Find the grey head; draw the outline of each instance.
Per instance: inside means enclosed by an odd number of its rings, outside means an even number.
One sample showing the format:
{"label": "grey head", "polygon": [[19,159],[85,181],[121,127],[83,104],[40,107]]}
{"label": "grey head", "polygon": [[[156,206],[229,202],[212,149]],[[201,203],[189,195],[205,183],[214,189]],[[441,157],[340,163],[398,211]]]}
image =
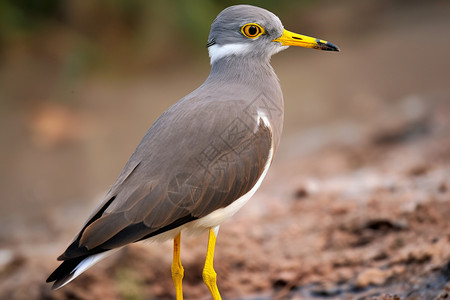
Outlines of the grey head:
{"label": "grey head", "polygon": [[224,9],[216,18],[212,23],[207,46],[208,46],[211,59],[211,63],[223,57],[231,54],[238,55],[244,55],[262,58],[270,58],[270,56],[286,48],[279,43],[272,41],[283,34],[283,26],[279,18],[274,14],[262,8],[249,5],[236,5]]}
{"label": "grey head", "polygon": [[249,5],[236,5],[224,9],[216,18],[212,24],[207,44],[212,65],[217,61],[223,58],[228,58],[238,56],[244,56],[247,58],[255,58],[267,61],[274,54],[291,46],[298,46],[302,47],[328,51],[339,51],[338,47],[324,40],[299,34],[285,30],[279,18],[274,14],[264,9]]}

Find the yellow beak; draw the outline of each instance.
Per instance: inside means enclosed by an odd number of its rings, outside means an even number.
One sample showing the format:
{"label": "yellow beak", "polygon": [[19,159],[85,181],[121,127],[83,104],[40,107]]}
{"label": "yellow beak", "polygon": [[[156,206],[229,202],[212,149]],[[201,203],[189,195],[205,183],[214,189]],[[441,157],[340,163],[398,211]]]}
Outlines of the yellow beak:
{"label": "yellow beak", "polygon": [[289,31],[284,28],[282,36],[272,41],[276,42],[280,42],[284,46],[297,46],[322,50],[331,51],[339,51],[339,48],[331,43],[327,42],[327,41],[295,33]]}

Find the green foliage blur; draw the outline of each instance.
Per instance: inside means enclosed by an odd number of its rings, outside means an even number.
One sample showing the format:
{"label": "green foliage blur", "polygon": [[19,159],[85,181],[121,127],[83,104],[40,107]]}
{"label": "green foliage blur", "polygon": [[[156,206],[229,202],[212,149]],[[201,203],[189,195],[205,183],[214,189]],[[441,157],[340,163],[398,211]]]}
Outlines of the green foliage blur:
{"label": "green foliage blur", "polygon": [[[0,4],[0,53],[23,52],[33,55],[49,56],[58,61],[69,66],[77,66],[81,70],[94,67],[106,67],[111,64],[121,63],[128,66],[139,66],[157,63],[163,58],[173,58],[174,62],[200,53],[204,54],[205,45],[211,23],[217,14],[225,7],[243,2],[237,1],[213,0],[99,0],[95,1],[83,0],[47,0],[43,1],[21,0],[2,0]],[[278,1],[262,0],[258,1],[247,1],[246,3],[260,6],[279,13],[287,9],[298,8],[313,1],[311,0],[296,1],[292,0]]]}

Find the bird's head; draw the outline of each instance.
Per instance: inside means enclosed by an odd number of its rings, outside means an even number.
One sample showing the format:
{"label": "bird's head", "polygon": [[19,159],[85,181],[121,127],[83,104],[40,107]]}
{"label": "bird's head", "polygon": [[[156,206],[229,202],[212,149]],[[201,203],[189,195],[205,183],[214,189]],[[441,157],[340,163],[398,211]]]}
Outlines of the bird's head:
{"label": "bird's head", "polygon": [[234,56],[244,55],[250,57],[269,58],[274,54],[290,46],[298,46],[323,50],[334,51],[339,51],[338,47],[326,41],[298,34],[285,30],[279,18],[274,14],[264,9],[249,5],[236,5],[224,9],[216,18],[212,24],[207,45],[212,64],[217,61],[224,58],[228,59]]}

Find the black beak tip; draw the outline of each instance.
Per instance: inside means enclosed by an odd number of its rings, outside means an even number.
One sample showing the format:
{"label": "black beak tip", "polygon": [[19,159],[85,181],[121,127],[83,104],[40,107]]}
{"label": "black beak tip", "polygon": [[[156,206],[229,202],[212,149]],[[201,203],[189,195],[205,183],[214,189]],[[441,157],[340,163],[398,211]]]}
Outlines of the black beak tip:
{"label": "black beak tip", "polygon": [[326,42],[328,43],[322,45],[322,50],[329,51],[334,51],[339,52],[340,50],[337,46],[329,42]]}

